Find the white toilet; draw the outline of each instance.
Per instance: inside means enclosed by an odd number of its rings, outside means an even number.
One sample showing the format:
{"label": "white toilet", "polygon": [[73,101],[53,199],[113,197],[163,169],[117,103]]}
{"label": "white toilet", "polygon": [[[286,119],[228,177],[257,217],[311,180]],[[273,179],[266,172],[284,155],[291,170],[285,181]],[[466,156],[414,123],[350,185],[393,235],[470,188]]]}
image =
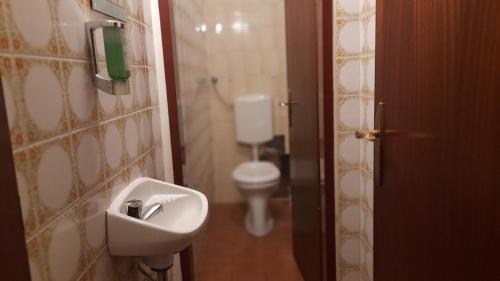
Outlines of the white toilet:
{"label": "white toilet", "polygon": [[233,178],[248,203],[248,207],[245,219],[245,226],[248,232],[255,236],[265,236],[273,229],[273,219],[268,204],[270,198],[277,189],[280,178],[280,172],[276,166],[271,163],[258,160],[258,145],[269,141],[273,138],[272,125],[272,112],[271,97],[263,95],[249,95],[236,98],[235,103],[236,136],[238,141],[252,146],[253,161],[246,162],[239,165],[233,170]]}

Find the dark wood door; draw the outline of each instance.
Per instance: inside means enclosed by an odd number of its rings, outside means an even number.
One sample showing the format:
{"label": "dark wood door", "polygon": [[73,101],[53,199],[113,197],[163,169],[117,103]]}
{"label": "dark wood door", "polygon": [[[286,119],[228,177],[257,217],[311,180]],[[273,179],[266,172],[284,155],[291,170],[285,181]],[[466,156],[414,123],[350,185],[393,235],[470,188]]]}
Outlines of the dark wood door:
{"label": "dark wood door", "polygon": [[500,0],[380,0],[377,6],[376,100],[385,102],[381,157],[382,184],[375,187],[375,212],[374,281],[499,281],[500,275],[500,144],[498,135],[500,131]]}
{"label": "dark wood door", "polygon": [[286,22],[288,83],[290,103],[290,165],[293,233],[293,244],[294,256],[305,281],[320,281],[322,277],[322,245],[321,222],[321,201],[319,139],[319,112],[318,97],[319,93],[318,60],[317,20],[315,2],[306,0],[285,0]]}

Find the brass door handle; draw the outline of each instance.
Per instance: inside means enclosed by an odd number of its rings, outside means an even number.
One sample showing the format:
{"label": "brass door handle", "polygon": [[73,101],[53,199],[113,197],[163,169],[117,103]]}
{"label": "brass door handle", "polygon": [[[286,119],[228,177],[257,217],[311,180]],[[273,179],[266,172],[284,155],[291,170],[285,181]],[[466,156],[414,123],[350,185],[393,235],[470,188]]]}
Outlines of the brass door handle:
{"label": "brass door handle", "polygon": [[354,135],[356,139],[360,139],[369,141],[374,143],[374,176],[374,183],[376,187],[380,187],[383,181],[382,164],[382,138],[384,138],[384,123],[383,125],[384,103],[379,101],[376,106],[375,117],[375,130],[367,131],[366,132],[360,131],[355,131]]}
{"label": "brass door handle", "polygon": [[380,138],[380,130],[374,130],[366,132],[356,131],[355,130],[354,136],[355,134],[356,139],[362,139],[373,142],[377,139]]}
{"label": "brass door handle", "polygon": [[284,107],[292,105],[299,104],[299,102],[289,101],[281,101],[280,103],[279,101],[279,106],[282,107]]}

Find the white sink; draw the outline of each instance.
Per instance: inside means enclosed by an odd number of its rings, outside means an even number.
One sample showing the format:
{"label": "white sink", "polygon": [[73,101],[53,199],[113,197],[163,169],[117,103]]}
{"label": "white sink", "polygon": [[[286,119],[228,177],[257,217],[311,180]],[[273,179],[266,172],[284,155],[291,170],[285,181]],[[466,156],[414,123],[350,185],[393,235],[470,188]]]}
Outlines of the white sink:
{"label": "white sink", "polygon": [[[154,269],[164,269],[172,266],[172,256],[189,245],[202,228],[206,220],[208,212],[208,203],[206,197],[201,193],[191,189],[144,177],[135,180],[122,191],[118,195],[113,201],[107,211],[107,224],[108,246],[111,255],[120,256],[130,256],[141,257],[144,263]],[[126,200],[137,199],[143,201],[143,210],[152,204],[160,202],[163,206],[163,211],[156,214],[146,221],[126,215]]]}

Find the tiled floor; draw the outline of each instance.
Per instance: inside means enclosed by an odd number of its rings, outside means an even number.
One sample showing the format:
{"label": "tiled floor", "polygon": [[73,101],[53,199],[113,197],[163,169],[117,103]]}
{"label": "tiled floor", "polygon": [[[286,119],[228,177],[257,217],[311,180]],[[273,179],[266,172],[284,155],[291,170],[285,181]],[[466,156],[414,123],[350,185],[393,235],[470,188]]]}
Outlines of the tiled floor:
{"label": "tiled floor", "polygon": [[214,205],[211,210],[208,229],[207,251],[198,266],[199,281],[303,281],[303,280],[293,258],[292,247],[291,218],[290,210],[287,201],[277,201],[271,203],[271,208],[275,221],[275,226],[270,234],[261,238],[256,238],[247,233],[244,227],[243,222],[245,211],[245,206],[241,204],[234,204]]}

